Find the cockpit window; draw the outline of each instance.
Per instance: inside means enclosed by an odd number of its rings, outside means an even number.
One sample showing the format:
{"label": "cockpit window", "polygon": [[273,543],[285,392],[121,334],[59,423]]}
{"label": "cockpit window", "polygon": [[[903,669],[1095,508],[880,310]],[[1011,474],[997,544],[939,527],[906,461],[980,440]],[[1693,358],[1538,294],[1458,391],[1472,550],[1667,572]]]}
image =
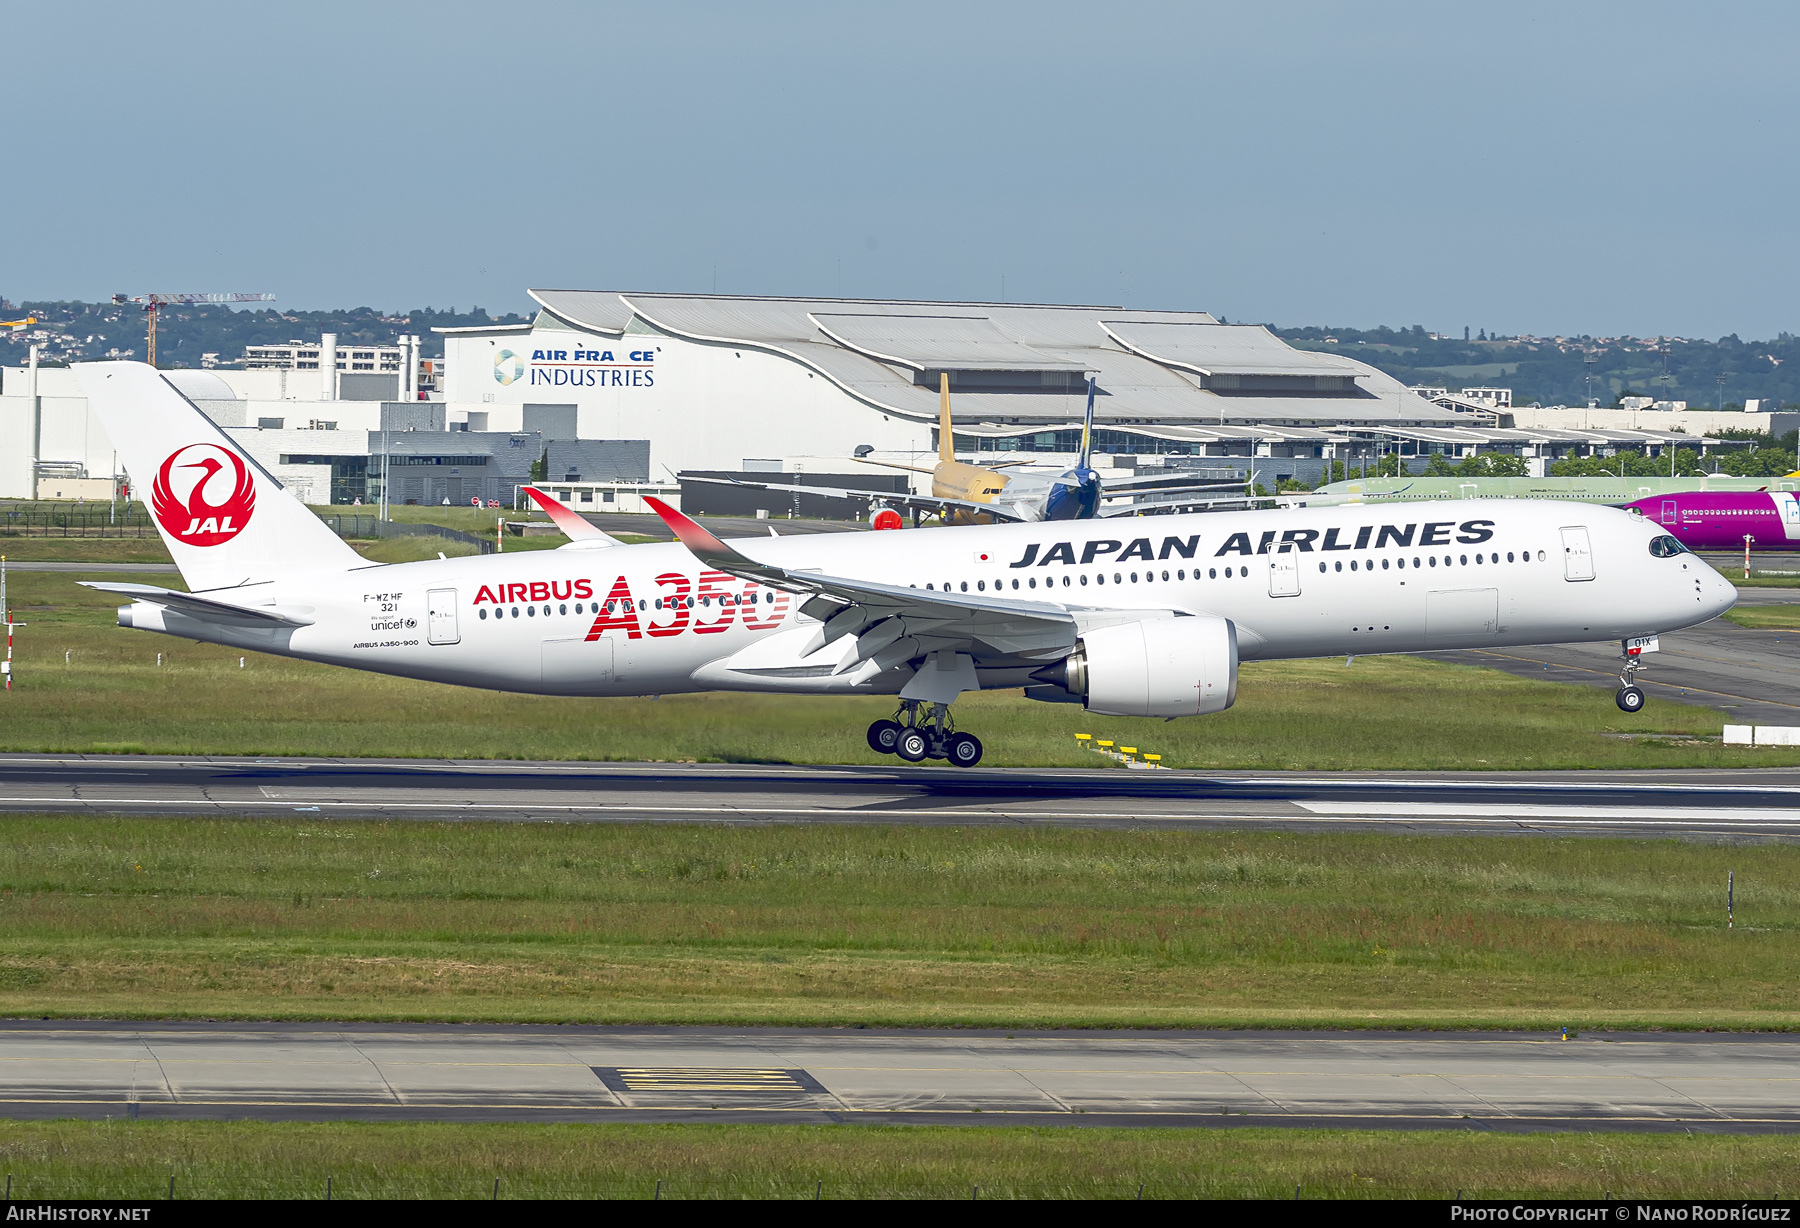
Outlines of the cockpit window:
{"label": "cockpit window", "polygon": [[1654,557],[1666,558],[1689,552],[1685,546],[1675,537],[1666,534],[1657,536],[1649,542],[1649,551]]}

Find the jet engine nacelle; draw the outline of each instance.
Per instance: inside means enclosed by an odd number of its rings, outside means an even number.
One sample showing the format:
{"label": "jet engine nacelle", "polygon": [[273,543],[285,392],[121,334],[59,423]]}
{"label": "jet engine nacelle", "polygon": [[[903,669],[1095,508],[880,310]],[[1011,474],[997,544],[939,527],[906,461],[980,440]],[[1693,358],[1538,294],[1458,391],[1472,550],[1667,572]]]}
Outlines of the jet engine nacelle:
{"label": "jet engine nacelle", "polygon": [[1169,618],[1126,623],[1097,629],[1081,635],[1076,650],[1065,660],[1033,675],[1084,698],[1086,709],[1096,714],[1163,718],[1209,714],[1225,710],[1235,702],[1238,667],[1236,628],[1230,620],[1208,616]]}

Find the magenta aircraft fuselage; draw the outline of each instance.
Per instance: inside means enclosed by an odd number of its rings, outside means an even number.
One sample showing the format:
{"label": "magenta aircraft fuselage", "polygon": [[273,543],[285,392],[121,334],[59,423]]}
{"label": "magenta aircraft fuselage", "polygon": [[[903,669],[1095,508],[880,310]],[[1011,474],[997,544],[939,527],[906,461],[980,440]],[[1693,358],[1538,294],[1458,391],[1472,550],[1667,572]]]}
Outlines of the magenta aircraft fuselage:
{"label": "magenta aircraft fuselage", "polygon": [[1751,551],[1800,551],[1800,502],[1792,491],[1760,491],[1756,492],[1691,492],[1648,497],[1624,506],[1660,526],[1692,551],[1737,551],[1744,550],[1748,536]]}

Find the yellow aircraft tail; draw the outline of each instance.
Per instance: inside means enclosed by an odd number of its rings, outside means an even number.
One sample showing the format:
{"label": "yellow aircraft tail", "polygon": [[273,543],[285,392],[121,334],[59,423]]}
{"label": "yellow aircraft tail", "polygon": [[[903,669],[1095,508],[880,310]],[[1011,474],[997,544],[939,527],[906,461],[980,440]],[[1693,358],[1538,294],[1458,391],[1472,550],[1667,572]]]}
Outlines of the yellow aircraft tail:
{"label": "yellow aircraft tail", "polygon": [[951,464],[955,462],[955,454],[950,401],[948,372],[940,372],[940,440],[939,453],[940,463]]}

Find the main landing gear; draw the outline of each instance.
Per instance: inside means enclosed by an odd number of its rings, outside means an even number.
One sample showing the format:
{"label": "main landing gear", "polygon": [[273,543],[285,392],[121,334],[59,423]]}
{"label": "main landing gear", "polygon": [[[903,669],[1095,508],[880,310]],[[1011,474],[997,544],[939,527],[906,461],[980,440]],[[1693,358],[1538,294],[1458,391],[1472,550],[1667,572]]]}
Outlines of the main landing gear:
{"label": "main landing gear", "polygon": [[895,755],[905,761],[915,763],[930,759],[941,759],[960,767],[972,767],[979,763],[983,752],[982,744],[974,735],[955,731],[947,704],[903,699],[894,719],[876,721],[868,727],[867,736],[869,746],[878,753]]}
{"label": "main landing gear", "polygon": [[1645,667],[1639,655],[1627,649],[1624,656],[1624,662],[1619,676],[1620,688],[1615,696],[1615,702],[1620,710],[1633,715],[1645,706],[1646,694],[1633,680]]}

